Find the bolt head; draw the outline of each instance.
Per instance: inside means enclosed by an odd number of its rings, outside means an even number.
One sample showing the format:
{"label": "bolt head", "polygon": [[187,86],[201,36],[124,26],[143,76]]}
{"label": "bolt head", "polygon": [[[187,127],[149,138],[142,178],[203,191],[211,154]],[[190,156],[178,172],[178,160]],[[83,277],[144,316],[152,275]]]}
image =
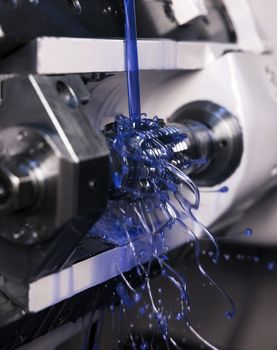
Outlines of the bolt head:
{"label": "bolt head", "polygon": [[30,208],[35,202],[36,194],[36,183],[34,174],[31,168],[26,164],[18,160],[11,160],[0,165],[0,209],[9,212],[13,212]]}

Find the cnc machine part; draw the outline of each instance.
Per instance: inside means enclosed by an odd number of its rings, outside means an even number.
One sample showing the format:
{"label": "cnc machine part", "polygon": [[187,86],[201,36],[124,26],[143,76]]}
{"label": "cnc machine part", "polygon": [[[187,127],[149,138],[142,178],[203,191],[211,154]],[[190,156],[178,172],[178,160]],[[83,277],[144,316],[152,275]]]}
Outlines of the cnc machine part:
{"label": "cnc machine part", "polygon": [[[43,202],[54,211],[56,203],[61,210],[55,213],[57,222],[52,222],[57,228],[49,231],[46,236],[9,234],[0,239],[0,262],[1,272],[24,281],[24,287],[18,287],[19,292],[26,291],[24,310],[35,312],[67,298],[65,302],[44,312],[42,316],[32,315],[33,329],[23,321],[18,328],[9,324],[11,347],[29,340],[76,317],[73,310],[81,312],[80,300],[85,300],[84,308],[88,307],[87,293],[72,297],[91,286],[100,285],[118,274],[118,265],[123,273],[135,266],[131,247],[112,248],[107,252],[94,256],[95,242],[91,243],[90,251],[69,260],[71,252],[87,229],[100,215],[105,207],[108,184],[108,151],[103,137],[93,131],[85,121],[81,105],[89,100],[88,93],[77,77],[31,77],[4,82],[4,102],[2,110],[3,141],[12,151],[17,144],[21,145],[18,151],[3,158],[0,191],[0,202],[4,215],[9,212],[10,221],[21,212],[38,217],[43,213]],[[269,60],[251,55],[231,54],[216,60],[226,52],[241,50],[244,46],[221,45],[156,41],[143,43],[143,57],[147,62],[146,69],[206,69],[201,72],[185,73],[167,72],[143,73],[143,109],[151,116],[155,113],[171,122],[183,123],[184,120],[194,118],[193,125],[200,125],[200,129],[209,135],[208,129],[217,122],[204,124],[198,117],[195,108],[198,102],[204,116],[208,114],[205,105],[214,106],[214,113],[236,115],[243,132],[243,155],[240,163],[241,139],[240,128],[236,122],[215,132],[218,156],[218,166],[211,167],[212,157],[208,156],[209,162],[201,164],[200,177],[208,169],[215,169],[208,176],[216,182],[225,180],[230,189],[229,194],[203,194],[204,204],[200,210],[206,224],[210,225],[240,199],[242,208],[257,198],[257,193],[276,183],[275,173],[276,165],[272,152],[267,159],[263,159],[267,151],[269,142],[276,149],[275,125],[276,91],[264,73]],[[70,2],[40,1],[43,6],[54,7],[48,11],[41,11],[41,6],[35,9],[39,15],[32,14],[32,18],[22,15],[23,8],[32,11],[35,7],[22,1],[19,7],[11,12],[0,11],[0,22],[5,36],[0,49],[2,54],[13,52],[11,62],[8,55],[5,60],[8,72],[35,72],[52,74],[124,70],[123,43],[110,40],[94,41],[82,39],[98,35],[87,27],[82,7],[82,15],[69,6]],[[115,76],[91,93],[100,96],[100,108],[97,98],[92,103],[93,107],[90,114],[93,121],[97,118],[106,123],[105,117],[114,117],[117,112],[124,113],[124,90],[121,83],[113,85]],[[180,35],[174,30],[165,36],[175,38],[202,38],[206,35],[208,40],[218,40],[227,36],[228,40],[235,41],[235,36],[230,37],[229,26],[211,35],[197,30],[204,18],[197,18],[182,28]],[[91,12],[85,12],[90,25],[101,28],[99,36],[113,36],[121,30],[115,14],[101,15],[97,23],[91,20]],[[40,35],[66,35],[82,38],[80,39],[38,39],[18,52],[13,49]],[[33,137],[24,149],[17,138],[7,138],[23,130]],[[249,51],[263,52],[264,46],[256,45],[260,50],[254,50],[249,35],[253,32],[242,27],[238,37],[243,33]],[[170,250],[187,242],[176,235],[167,236]],[[15,307],[14,300],[15,288],[11,288],[12,292],[11,300],[1,299],[4,310],[7,305]],[[245,17],[236,16],[238,12],[232,11],[232,20],[245,25]],[[107,49],[111,50],[115,46],[120,55],[115,55],[112,65]],[[155,49],[149,64],[149,47],[163,47],[160,51]],[[45,143],[44,148],[29,152],[34,144]],[[232,0],[226,1],[228,10],[239,6]],[[44,166],[44,156],[51,164],[52,177],[48,176],[50,168]],[[59,192],[55,193],[55,177],[59,177]],[[48,191],[57,198],[50,198],[53,202],[45,202]],[[20,307],[15,316],[20,319],[25,313]],[[1,340],[6,343],[8,331],[4,330]],[[83,154],[79,148],[84,142],[87,146]],[[266,140],[262,140],[256,130],[267,136]],[[26,281],[32,279],[28,294]],[[28,26],[16,27],[23,20]],[[91,300],[96,304],[95,294],[91,293]],[[80,175],[93,173],[89,179]],[[223,148],[228,158],[221,157]],[[43,19],[51,17],[51,25]],[[21,19],[18,23],[9,14]],[[8,283],[6,279],[1,288],[7,287]],[[61,21],[59,16],[62,12],[65,20]],[[4,26],[1,21],[1,16],[8,25]],[[24,195],[26,187],[31,196]],[[6,324],[11,320],[1,317]],[[60,11],[63,7],[71,13]],[[46,69],[42,62],[49,62]],[[89,1],[92,7],[97,1]],[[225,144],[226,138],[233,142]],[[169,52],[168,47],[177,48]],[[198,139],[191,142],[198,145]],[[0,67],[5,72],[5,64]],[[77,219],[69,220],[76,215]]]}
{"label": "cnc machine part", "polygon": [[34,129],[21,127],[11,127],[0,130],[0,137],[2,149],[0,169],[0,183],[1,193],[0,210],[1,214],[0,218],[1,236],[9,240],[23,244],[31,244],[42,241],[50,237],[55,229],[55,221],[52,219],[55,218],[57,185],[55,178],[57,178],[59,166],[54,152],[45,138]]}
{"label": "cnc machine part", "polygon": [[[147,129],[147,121],[145,118],[141,131],[137,130],[135,134],[130,133],[128,142],[125,146],[129,147],[130,156],[132,153],[132,146],[140,142],[142,151],[151,156],[164,158],[166,156],[162,152],[161,147],[167,152],[166,160],[194,179],[201,185],[212,186],[220,183],[228,178],[235,170],[238,166],[240,162],[243,150],[241,129],[238,120],[227,111],[221,107],[205,102],[198,102],[184,107],[183,109],[177,112],[173,118],[176,122],[167,124],[162,120],[153,121],[149,120],[149,126]],[[114,182],[113,195],[118,196],[117,191],[118,181],[123,188],[125,187],[143,190],[144,184],[149,183],[146,179],[150,176],[155,176],[155,169],[151,168],[151,164],[141,162],[137,160],[135,154],[131,158],[120,156],[112,146],[116,140],[118,128],[116,122],[105,127],[105,135],[111,150],[111,160],[112,174],[117,176]],[[157,146],[153,148],[153,143],[157,142]],[[203,106],[205,106],[206,113],[204,113]],[[193,118],[191,121],[189,117]]]}
{"label": "cnc machine part", "polygon": [[[229,15],[224,4],[221,0],[207,0],[193,1],[189,0],[185,2],[181,0],[165,0],[163,1],[138,1],[137,6],[138,18],[142,20],[138,24],[139,34],[142,30],[145,36],[153,37],[153,33],[160,37],[165,37],[176,40],[193,41],[208,41],[225,43],[230,42],[235,43],[237,40],[236,33]],[[142,18],[139,17],[143,14]]]}
{"label": "cnc machine part", "polygon": [[[208,157],[209,163],[204,170],[193,173],[191,175],[198,185],[203,187],[208,186],[214,186],[228,179],[239,166],[243,152],[243,135],[239,120],[236,116],[232,115],[228,110],[221,106],[207,101],[196,101],[188,104],[182,107],[173,114],[171,120],[177,123],[182,122],[185,127],[190,117],[196,125],[202,125],[202,129],[205,128],[211,133],[211,139],[209,147],[204,143],[201,148],[202,154],[207,149],[211,148]],[[203,132],[197,130],[195,134],[197,138],[197,144],[200,145],[203,143]]]}
{"label": "cnc machine part", "polygon": [[[1,130],[0,134],[1,152],[0,181],[1,196],[0,200],[1,272],[13,276],[32,278],[38,274],[42,275],[63,265],[78,242],[103,212],[106,205],[109,174],[109,162],[108,151],[105,140],[102,134],[93,130],[89,125],[86,116],[82,112],[82,103],[86,103],[89,95],[79,77],[30,77],[10,79],[3,83],[3,104],[1,110]],[[16,268],[12,263],[6,264],[8,254],[16,254]]]}
{"label": "cnc machine part", "polygon": [[[277,180],[274,169],[277,163],[276,152],[270,151],[277,148],[275,131],[277,126],[276,111],[276,87],[272,78],[275,71],[274,62],[269,55],[258,55],[240,52],[242,53],[228,53],[216,61],[209,64],[205,69],[192,72],[141,72],[141,90],[142,112],[150,116],[157,115],[167,122],[178,122],[191,119],[201,121],[201,116],[205,117],[210,124],[216,125],[218,117],[223,119],[232,114],[237,118],[235,124],[226,122],[226,128],[216,128],[220,147],[219,152],[218,164],[209,175],[210,179],[214,176],[213,171],[218,171],[223,164],[219,159],[225,159],[227,166],[225,176],[207,183],[199,176],[193,177],[202,186],[209,186],[201,194],[201,204],[196,217],[208,227],[212,225],[232,207],[239,207],[241,213],[250,206],[271,187],[275,186]],[[91,103],[87,107],[93,115],[97,115],[98,125],[110,122],[114,115],[126,114],[128,110],[124,78],[119,74],[104,80],[91,92]],[[219,186],[213,186],[216,184],[229,187],[229,192],[223,196],[217,192]],[[231,155],[239,153],[243,149],[241,160],[238,166]],[[236,137],[234,131],[239,128],[238,135],[242,134],[243,139]],[[228,141],[234,135],[234,141],[230,145]]]}
{"label": "cnc machine part", "polygon": [[[94,38],[115,38],[124,37],[124,16],[122,0],[92,0],[62,0],[58,2],[54,0],[42,1],[16,0],[17,7],[14,0],[0,0],[0,24],[5,38],[0,43],[0,55],[5,55],[35,38],[44,36],[49,37]],[[139,0],[137,5],[138,9],[138,36],[142,38],[165,37],[186,40],[210,40],[222,42],[234,41],[229,34],[232,30],[231,20],[225,21],[228,16],[221,1],[215,0],[207,0],[207,9],[205,2],[189,0],[185,3],[181,0],[167,1],[169,0],[157,1]],[[216,27],[214,19],[216,15]]]}
{"label": "cnc machine part", "polygon": [[[81,0],[41,1],[35,6],[29,1],[23,1],[16,7],[9,6],[8,0],[0,0],[0,28],[2,28],[3,36],[0,41],[0,53],[1,61],[0,70],[2,74],[75,74],[97,72],[116,72],[125,70],[124,57],[124,44],[122,39],[117,39],[124,37],[124,21],[122,1],[118,0],[109,0],[103,5],[102,0]],[[262,54],[270,49],[266,42],[262,41],[253,16],[247,0],[236,1],[230,0],[204,0],[205,6],[199,6],[204,1],[157,1],[139,0],[137,4],[137,14],[140,60],[140,69],[145,70],[186,70],[203,69],[227,52],[244,51]],[[113,52],[113,60],[111,60],[108,52]],[[79,9],[78,2],[81,6],[81,13]]]}

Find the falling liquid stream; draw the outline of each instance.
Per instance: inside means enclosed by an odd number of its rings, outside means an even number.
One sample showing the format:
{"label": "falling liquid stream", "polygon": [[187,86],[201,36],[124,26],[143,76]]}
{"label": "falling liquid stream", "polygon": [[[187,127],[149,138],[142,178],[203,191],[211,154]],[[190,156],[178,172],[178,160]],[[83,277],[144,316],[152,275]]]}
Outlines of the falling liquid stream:
{"label": "falling liquid stream", "polygon": [[[172,346],[176,349],[181,349],[169,333],[169,322],[172,315],[165,312],[160,301],[155,299],[152,289],[150,276],[153,262],[158,262],[162,276],[166,277],[168,282],[178,291],[180,303],[180,309],[177,314],[177,320],[183,323],[201,343],[210,349],[217,349],[200,335],[192,325],[189,318],[190,308],[190,302],[186,282],[182,276],[170,266],[165,255],[168,249],[165,234],[171,233],[173,226],[177,226],[185,235],[190,237],[194,244],[196,262],[200,272],[223,296],[232,308],[225,313],[228,319],[233,318],[236,312],[234,303],[228,295],[205,270],[200,261],[201,250],[200,243],[200,238],[205,235],[214,246],[213,262],[217,263],[219,259],[219,249],[215,239],[206,227],[197,220],[192,211],[199,209],[200,197],[199,189],[191,179],[181,170],[171,163],[172,151],[159,141],[159,137],[166,135],[157,117],[152,120],[145,118],[141,118],[140,101],[139,70],[136,31],[135,0],[124,0],[126,37],[125,44],[126,64],[128,88],[129,117],[119,116],[115,120],[116,129],[115,138],[109,141],[110,150],[118,155],[123,163],[121,172],[115,172],[113,179],[116,188],[121,195],[110,199],[106,213],[92,229],[91,234],[100,236],[104,239],[116,245],[129,244],[135,262],[138,275],[141,281],[142,289],[147,293],[150,304],[142,300],[141,295],[130,283],[125,275],[117,268],[122,281],[117,286],[116,291],[121,301],[120,305],[123,315],[127,308],[143,303],[139,310],[142,314],[149,310],[149,317],[153,318],[161,335],[167,350]],[[123,181],[125,177],[131,169],[129,164],[137,164],[137,185],[143,182],[144,186],[133,186]],[[135,241],[142,236],[147,239],[147,250],[137,251]],[[138,349],[131,328],[129,338],[133,350]],[[144,341],[139,350],[151,349],[151,345]],[[224,193],[229,191],[225,185],[217,192]],[[180,135],[176,135],[176,145],[180,140]],[[189,158],[189,162],[197,161]],[[195,227],[200,234],[194,232]],[[150,173],[147,169],[153,169]]]}
{"label": "falling liquid stream", "polygon": [[125,57],[127,77],[128,95],[129,115],[133,122],[139,122],[141,118],[140,101],[140,90],[139,73],[138,52],[137,45],[136,22],[135,0],[124,0],[125,18]]}

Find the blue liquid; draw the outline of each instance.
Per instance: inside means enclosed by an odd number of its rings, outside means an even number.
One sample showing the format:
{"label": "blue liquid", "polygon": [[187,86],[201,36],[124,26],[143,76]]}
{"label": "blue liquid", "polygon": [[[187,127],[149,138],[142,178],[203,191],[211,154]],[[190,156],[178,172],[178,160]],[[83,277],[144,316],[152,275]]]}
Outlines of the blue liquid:
{"label": "blue liquid", "polygon": [[276,267],[275,262],[269,262],[267,265],[267,269],[270,271],[274,271]]}
{"label": "blue liquid", "polygon": [[128,95],[129,115],[133,122],[139,122],[141,118],[140,95],[139,68],[137,42],[136,23],[135,0],[124,0],[125,18],[125,57],[127,77]]}
{"label": "blue liquid", "polygon": [[[192,210],[199,208],[200,198],[199,190],[195,183],[181,170],[187,168],[192,162],[197,160],[187,159],[177,168],[173,163],[173,145],[183,141],[186,135],[181,135],[170,127],[164,128],[158,118],[151,119],[141,118],[138,54],[137,49],[135,6],[135,0],[124,0],[125,13],[126,63],[128,90],[129,117],[121,116],[116,117],[115,124],[115,138],[108,140],[111,153],[117,155],[117,159],[122,159],[121,168],[113,173],[113,186],[117,191],[117,197],[109,201],[105,214],[91,230],[92,235],[101,237],[116,245],[129,244],[136,262],[138,275],[141,279],[141,291],[145,291],[148,296],[148,301],[141,299],[140,295],[130,284],[126,277],[121,273],[122,282],[117,285],[116,291],[121,301],[121,312],[123,316],[127,308],[138,305],[138,315],[149,314],[149,327],[151,331],[154,321],[167,348],[181,349],[170,335],[169,322],[173,314],[164,310],[161,297],[156,300],[152,289],[150,275],[153,261],[157,261],[160,267],[161,274],[178,292],[180,303],[176,318],[186,326],[196,338],[208,348],[215,350],[216,348],[201,336],[191,324],[189,315],[190,311],[190,301],[185,279],[171,267],[166,255],[161,255],[161,246],[163,252],[167,251],[165,236],[174,226],[178,226],[186,235],[190,235],[194,243],[195,255],[199,271],[226,299],[232,308],[225,313],[228,319],[233,318],[236,311],[233,301],[227,294],[205,270],[200,261],[200,241],[187,222],[189,221],[204,235],[210,239],[215,249],[212,260],[217,264],[219,257],[219,249],[216,241],[210,233],[193,215]],[[134,242],[142,236],[147,240],[147,249],[137,251]],[[137,349],[135,341],[130,325],[130,339],[132,348]],[[159,139],[165,137],[171,139],[170,147],[164,145]],[[140,349],[147,349],[148,343],[142,342]],[[218,191],[224,193],[229,189],[225,186]],[[127,174],[131,174],[131,181],[126,181]],[[145,256],[148,256],[148,262],[145,266]],[[171,201],[174,196],[177,203]]]}
{"label": "blue liquid", "polygon": [[251,237],[253,234],[253,230],[249,228],[246,228],[244,232],[244,235],[247,237]]}
{"label": "blue liquid", "polygon": [[228,186],[224,186],[222,187],[217,190],[201,190],[201,192],[206,193],[225,193],[229,192],[229,188]]}
{"label": "blue liquid", "polygon": [[[151,119],[142,118],[139,124],[134,124],[130,118],[119,115],[116,119],[116,138],[109,143],[112,152],[118,153],[118,158],[127,160],[122,168],[122,173],[118,173],[114,180],[120,199],[110,200],[105,214],[92,229],[92,235],[98,235],[116,245],[130,244],[141,280],[145,290],[148,294],[150,308],[149,312],[154,321],[166,344],[169,343],[178,350],[178,346],[170,336],[168,323],[171,315],[164,313],[160,298],[156,301],[152,291],[150,279],[151,266],[154,260],[159,263],[162,276],[178,291],[180,302],[180,309],[177,313],[179,321],[184,323],[199,340],[211,349],[216,349],[194,329],[189,318],[190,305],[186,282],[170,265],[166,255],[160,255],[158,247],[162,246],[162,251],[167,251],[165,236],[174,226],[178,226],[186,235],[190,235],[194,243],[195,255],[199,271],[210,283],[214,285],[231,306],[230,310],[226,311],[226,316],[229,320],[234,317],[236,311],[233,301],[227,294],[205,270],[200,261],[201,249],[199,239],[191,227],[195,227],[214,244],[213,261],[217,264],[219,257],[219,249],[216,241],[209,231],[199,222],[192,213],[192,209],[198,209],[200,201],[200,196],[198,188],[190,178],[171,163],[172,157],[172,150],[161,144],[158,137],[164,137],[167,130],[163,130],[160,122],[157,118]],[[123,283],[118,285],[117,292],[125,309],[140,303],[139,295],[122,274]],[[147,249],[136,250],[134,242],[142,236],[148,240]],[[132,186],[124,181],[124,176],[130,172],[132,176]],[[171,134],[172,140],[171,145],[180,141],[180,135]],[[145,268],[145,255],[149,256],[149,262]],[[147,305],[142,305],[139,312],[144,312]],[[176,198],[176,203],[171,200],[172,196]],[[143,183],[146,187],[149,191],[139,184]],[[132,167],[135,163],[135,173]],[[189,225],[189,221],[194,225]]]}

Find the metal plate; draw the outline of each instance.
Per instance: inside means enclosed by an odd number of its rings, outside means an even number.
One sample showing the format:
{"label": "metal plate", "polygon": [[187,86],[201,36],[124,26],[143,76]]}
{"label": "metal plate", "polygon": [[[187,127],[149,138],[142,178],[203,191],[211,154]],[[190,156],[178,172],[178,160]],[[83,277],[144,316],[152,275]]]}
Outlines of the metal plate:
{"label": "metal plate", "polygon": [[[29,44],[3,60],[0,66],[0,73],[4,73],[27,74],[31,73],[40,74],[63,74],[78,73],[101,72],[120,72],[125,71],[124,40],[100,39],[53,38],[43,37],[34,40]],[[140,64],[140,70],[189,70],[202,69],[214,61],[226,52],[234,51],[239,49],[236,44],[198,43],[179,42],[168,40],[139,40],[138,45]]]}

